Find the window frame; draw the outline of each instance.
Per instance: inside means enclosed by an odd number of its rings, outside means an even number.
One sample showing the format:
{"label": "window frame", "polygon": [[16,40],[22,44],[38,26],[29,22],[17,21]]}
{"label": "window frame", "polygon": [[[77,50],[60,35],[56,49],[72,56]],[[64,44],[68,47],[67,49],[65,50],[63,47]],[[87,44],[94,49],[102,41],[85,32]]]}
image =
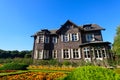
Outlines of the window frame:
{"label": "window frame", "polygon": [[38,59],[43,59],[43,50],[39,51],[41,50],[38,50]]}
{"label": "window frame", "polygon": [[[75,59],[80,59],[81,57],[80,53],[80,49],[71,49],[72,58]],[[78,57],[77,58],[77,56],[78,56]]]}
{"label": "window frame", "polygon": [[49,59],[49,50],[45,50],[44,49],[43,54],[44,59]]}
{"label": "window frame", "polygon": [[37,35],[36,43],[44,43],[44,35],[39,35],[38,37]]}
{"label": "window frame", "polygon": [[57,50],[52,50],[52,57],[55,59],[57,59]]}
{"label": "window frame", "polygon": [[62,58],[65,59],[70,59],[70,49],[62,49]]}
{"label": "window frame", "polygon": [[102,49],[95,49],[95,55],[96,59],[103,58],[103,56]]}
{"label": "window frame", "polygon": [[57,43],[57,37],[52,37],[52,43]]}
{"label": "window frame", "polygon": [[93,38],[94,34],[90,33],[85,35],[86,37],[86,41],[89,42],[93,40]]}
{"label": "window frame", "polygon": [[69,34],[62,34],[61,37],[61,41],[64,42],[68,42],[69,40]]}
{"label": "window frame", "polygon": [[85,47],[84,49],[83,47],[84,57],[85,58],[91,58],[90,51],[91,50],[87,47]]}
{"label": "window frame", "polygon": [[50,37],[49,36],[45,36],[45,43],[49,43],[49,39]]}
{"label": "window frame", "polygon": [[70,38],[71,36],[71,41],[78,41],[79,40],[79,36],[78,33],[73,33],[69,35],[71,35]]}

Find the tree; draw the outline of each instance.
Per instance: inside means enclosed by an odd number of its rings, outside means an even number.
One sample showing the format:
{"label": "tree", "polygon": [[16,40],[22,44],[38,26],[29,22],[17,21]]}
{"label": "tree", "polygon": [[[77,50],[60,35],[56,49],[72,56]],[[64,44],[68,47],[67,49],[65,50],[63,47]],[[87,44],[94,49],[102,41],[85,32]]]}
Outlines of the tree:
{"label": "tree", "polygon": [[114,39],[113,48],[112,49],[115,54],[116,52],[116,55],[120,55],[120,26],[118,26],[116,31],[116,35]]}

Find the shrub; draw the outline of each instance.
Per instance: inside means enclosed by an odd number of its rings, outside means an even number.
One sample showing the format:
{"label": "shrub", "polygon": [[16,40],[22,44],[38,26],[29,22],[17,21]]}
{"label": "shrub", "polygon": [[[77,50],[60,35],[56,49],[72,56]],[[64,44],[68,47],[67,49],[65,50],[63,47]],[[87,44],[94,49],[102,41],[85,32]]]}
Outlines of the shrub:
{"label": "shrub", "polygon": [[48,61],[49,65],[54,65],[52,66],[59,65],[59,62],[57,60],[53,59],[52,59]]}
{"label": "shrub", "polygon": [[72,65],[71,64],[71,62],[67,61],[64,61],[62,64],[66,66]]}
{"label": "shrub", "polygon": [[8,58],[4,59],[0,59],[0,64],[8,63],[12,63],[10,62],[15,63],[22,63],[29,64],[27,65],[33,64],[33,60],[30,58],[16,58],[10,59],[12,58]]}
{"label": "shrub", "polygon": [[3,65],[0,69],[1,70],[26,70],[28,66],[27,64],[21,63],[7,63]]}
{"label": "shrub", "polygon": [[80,67],[76,69],[72,72],[69,74],[67,74],[69,75],[62,80],[120,80],[120,75],[109,69],[104,68],[96,66],[82,66],[84,67]]}

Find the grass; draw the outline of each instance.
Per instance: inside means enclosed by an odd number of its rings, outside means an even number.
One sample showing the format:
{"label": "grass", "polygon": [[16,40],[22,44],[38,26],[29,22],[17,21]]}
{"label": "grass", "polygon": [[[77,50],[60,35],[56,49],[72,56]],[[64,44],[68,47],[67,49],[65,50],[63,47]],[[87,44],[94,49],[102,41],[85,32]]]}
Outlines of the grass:
{"label": "grass", "polygon": [[118,68],[114,69],[115,72],[119,74],[120,74],[120,68]]}
{"label": "grass", "polygon": [[0,76],[6,76],[10,75],[19,74],[27,72],[29,72],[29,70],[19,70],[15,72],[5,73],[0,73]]}
{"label": "grass", "polygon": [[10,75],[21,74],[27,72],[47,72],[45,73],[52,72],[59,72],[70,73],[71,71],[58,70],[44,70],[46,69],[42,70],[43,69],[39,70],[41,69],[37,70],[17,70],[16,72],[4,73],[0,73],[0,76],[6,76]]}
{"label": "grass", "polygon": [[71,71],[59,70],[44,70],[40,69],[42,70],[38,69],[40,70],[30,70],[28,71],[35,72],[59,72],[70,73]]}

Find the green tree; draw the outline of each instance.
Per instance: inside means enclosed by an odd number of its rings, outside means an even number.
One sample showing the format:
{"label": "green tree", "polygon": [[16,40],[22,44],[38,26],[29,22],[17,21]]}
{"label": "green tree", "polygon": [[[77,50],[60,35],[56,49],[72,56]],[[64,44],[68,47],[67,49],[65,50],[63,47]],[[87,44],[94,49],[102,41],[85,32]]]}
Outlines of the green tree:
{"label": "green tree", "polygon": [[116,52],[116,55],[120,55],[120,26],[118,26],[116,31],[116,35],[114,39],[113,48],[112,49],[115,54]]}

